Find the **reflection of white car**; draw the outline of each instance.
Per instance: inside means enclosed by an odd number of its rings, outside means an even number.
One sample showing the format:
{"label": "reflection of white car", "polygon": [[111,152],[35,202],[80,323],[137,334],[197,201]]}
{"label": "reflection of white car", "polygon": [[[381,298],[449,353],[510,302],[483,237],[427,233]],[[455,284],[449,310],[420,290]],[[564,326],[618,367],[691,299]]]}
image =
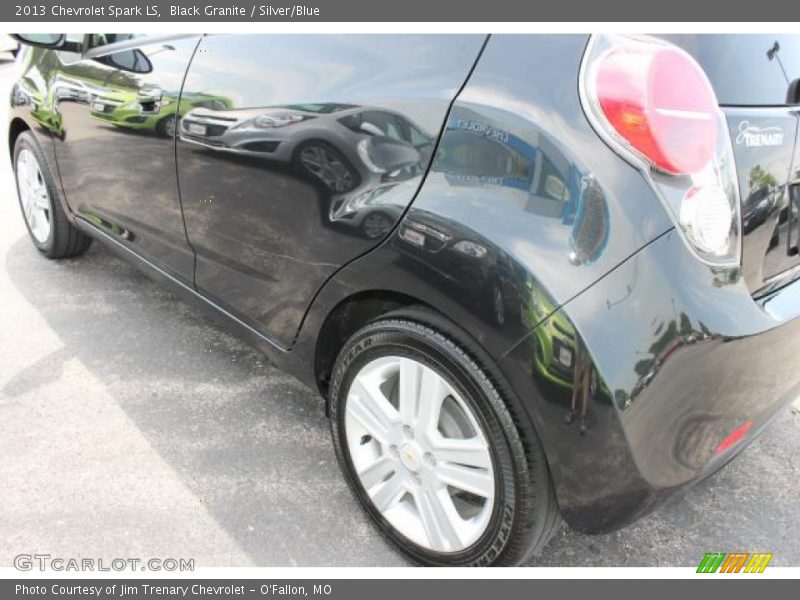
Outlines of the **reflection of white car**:
{"label": "reflection of white car", "polygon": [[355,195],[349,194],[338,195],[333,197],[329,218],[331,222],[347,225],[359,231],[368,239],[376,239],[384,237],[392,228],[402,215],[406,205],[405,200],[413,195],[419,181],[413,180],[403,182],[383,184]]}
{"label": "reflection of white car", "polygon": [[14,39],[10,36],[6,34],[0,34],[0,53],[11,53],[15,58],[19,48],[19,43]]}
{"label": "reflection of white car", "polygon": [[191,110],[180,119],[179,134],[181,140],[202,145],[214,150],[224,151],[296,165],[320,180],[332,191],[338,193],[352,192],[360,186],[367,188],[391,180],[409,179],[416,176],[432,150],[433,140],[400,114],[381,109],[336,103],[308,103],[256,108],[219,110],[202,107]]}

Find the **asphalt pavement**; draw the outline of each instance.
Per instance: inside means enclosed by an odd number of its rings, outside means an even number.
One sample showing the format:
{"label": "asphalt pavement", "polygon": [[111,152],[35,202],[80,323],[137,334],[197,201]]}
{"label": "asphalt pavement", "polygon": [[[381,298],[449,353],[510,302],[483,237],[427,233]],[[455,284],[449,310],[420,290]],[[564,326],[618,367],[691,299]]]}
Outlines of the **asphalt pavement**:
{"label": "asphalt pavement", "polygon": [[[11,179],[9,159],[0,160],[0,342],[0,566],[10,566],[17,553],[45,553],[67,557],[194,557],[197,566],[399,566],[407,564],[377,533],[346,488],[335,460],[320,396],[272,366],[259,353],[223,331],[96,243],[83,258],[52,262],[40,256],[28,240]],[[755,443],[723,471],[669,501],[647,517],[619,532],[589,537],[563,527],[532,566],[696,566],[706,551],[773,551],[773,565],[800,566],[800,402],[794,402]],[[7,98],[13,64],[0,62],[0,98]],[[0,110],[5,128],[6,100]]]}

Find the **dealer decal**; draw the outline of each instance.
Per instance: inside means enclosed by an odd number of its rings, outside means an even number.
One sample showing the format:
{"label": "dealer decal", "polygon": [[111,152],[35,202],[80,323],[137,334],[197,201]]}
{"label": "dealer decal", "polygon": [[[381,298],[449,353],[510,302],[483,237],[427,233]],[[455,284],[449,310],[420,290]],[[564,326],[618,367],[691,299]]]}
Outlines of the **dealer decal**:
{"label": "dealer decal", "polygon": [[750,125],[748,121],[743,121],[739,123],[739,132],[735,140],[737,145],[743,144],[747,147],[760,147],[779,146],[783,144],[784,138],[784,133],[782,128],[777,126],[765,127],[761,127]]}

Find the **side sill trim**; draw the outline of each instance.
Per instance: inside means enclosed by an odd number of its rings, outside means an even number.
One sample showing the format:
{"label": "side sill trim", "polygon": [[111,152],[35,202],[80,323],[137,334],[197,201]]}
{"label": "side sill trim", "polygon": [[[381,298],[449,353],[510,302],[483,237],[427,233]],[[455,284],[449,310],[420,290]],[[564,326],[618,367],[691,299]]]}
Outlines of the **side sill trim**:
{"label": "side sill trim", "polygon": [[291,348],[286,348],[223,308],[206,296],[123,244],[79,215],[74,215],[75,221],[80,227],[94,237],[98,238],[133,258],[141,265],[154,272],[174,285],[178,287],[184,292],[201,301],[241,327],[264,343],[283,353],[289,352]]}

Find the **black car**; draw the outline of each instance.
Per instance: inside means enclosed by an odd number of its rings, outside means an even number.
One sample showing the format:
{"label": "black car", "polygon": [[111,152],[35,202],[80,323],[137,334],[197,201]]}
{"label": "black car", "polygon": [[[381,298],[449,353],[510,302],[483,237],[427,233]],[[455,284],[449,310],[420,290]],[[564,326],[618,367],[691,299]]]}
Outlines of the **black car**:
{"label": "black car", "polygon": [[[26,45],[11,98],[9,145],[22,209],[34,245],[52,259],[79,256],[96,239],[221,319],[282,367],[325,396],[336,452],[347,482],[377,525],[408,557],[428,565],[519,564],[542,549],[562,516],[575,529],[594,533],[618,528],[647,512],[662,498],[714,472],[739,452],[800,390],[800,258],[798,254],[800,38],[791,36],[470,35],[166,36],[98,34],[18,36]],[[96,97],[114,98],[126,122],[160,123],[168,116],[174,127],[124,127],[97,116]]]}

